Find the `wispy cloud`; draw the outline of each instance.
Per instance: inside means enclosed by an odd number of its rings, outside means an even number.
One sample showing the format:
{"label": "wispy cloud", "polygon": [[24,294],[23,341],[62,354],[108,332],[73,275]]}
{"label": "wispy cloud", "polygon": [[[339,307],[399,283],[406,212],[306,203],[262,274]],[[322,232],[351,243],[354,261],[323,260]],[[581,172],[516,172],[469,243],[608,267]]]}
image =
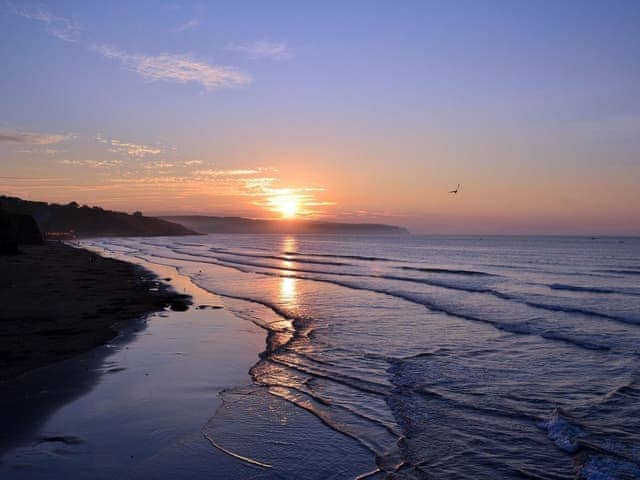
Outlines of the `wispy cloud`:
{"label": "wispy cloud", "polygon": [[109,151],[113,153],[123,154],[133,158],[140,159],[150,155],[158,155],[164,152],[164,148],[157,146],[151,146],[122,141],[117,139],[109,139],[105,138],[101,135],[96,135],[96,141],[109,146]]}
{"label": "wispy cloud", "polygon": [[405,218],[411,215],[401,213],[397,213],[387,210],[379,211],[373,210],[375,211],[360,209],[357,210],[346,210],[341,212],[339,216],[346,218],[356,217],[357,218],[361,217],[366,218]]}
{"label": "wispy cloud", "polygon": [[334,206],[335,202],[319,200],[316,196],[316,192],[324,191],[323,187],[291,187],[277,188],[273,187],[274,182],[269,182],[262,185],[258,184],[248,188],[249,195],[257,197],[258,198],[251,203],[255,206],[268,210],[273,213],[281,214],[283,205],[289,203],[296,205],[296,215],[307,217],[318,215],[325,215],[324,207]]}
{"label": "wispy cloud", "polygon": [[248,84],[252,80],[250,76],[232,67],[213,65],[187,54],[177,54],[163,53],[156,55],[145,55],[128,53],[109,46],[101,45],[92,48],[106,58],[120,61],[128,69],[137,73],[149,81],[164,81],[184,84],[190,82],[199,83],[208,90],[223,88],[239,87]]}
{"label": "wispy cloud", "polygon": [[25,182],[56,182],[64,180],[73,180],[69,177],[27,177],[5,176],[0,176],[0,180],[7,180]]}
{"label": "wispy cloud", "polygon": [[109,150],[114,153],[124,153],[131,157],[136,158],[142,158],[149,155],[158,155],[163,152],[161,148],[144,145],[125,142],[122,142],[118,140],[111,140],[111,144],[112,148]]}
{"label": "wispy cloud", "polygon": [[54,145],[74,138],[73,134],[59,134],[36,132],[32,132],[9,130],[0,130],[0,144],[46,145]]}
{"label": "wispy cloud", "polygon": [[51,148],[29,148],[25,149],[17,150],[16,153],[28,154],[43,155],[55,155],[61,152],[62,151],[57,149]]}
{"label": "wispy cloud", "polygon": [[[226,88],[242,87],[252,82],[252,77],[232,66],[215,65],[188,54],[161,53],[156,55],[149,55],[129,52],[106,45],[87,45],[83,43],[84,47],[96,52],[108,59],[119,61],[125,68],[138,74],[148,81],[163,81],[184,84],[193,82],[201,85],[207,90]],[[78,23],[67,18],[55,15],[41,8],[31,8],[16,6],[8,2],[9,9],[14,14],[43,24],[48,32],[55,37],[68,42],[78,42],[82,28]],[[238,49],[257,57],[286,58],[289,54],[285,45],[257,41],[255,45],[239,45]],[[195,18],[176,27],[177,32],[197,28],[201,22]]]}
{"label": "wispy cloud", "polygon": [[187,21],[177,26],[174,30],[177,32],[181,32],[195,29],[200,26],[200,20],[194,18]]}
{"label": "wispy cloud", "polygon": [[175,164],[170,162],[164,161],[157,161],[155,162],[151,162],[144,165],[143,168],[149,170],[165,169],[169,169],[175,167]]}
{"label": "wispy cloud", "polygon": [[259,174],[263,170],[257,169],[239,169],[223,170],[207,169],[205,170],[197,170],[191,173],[196,176],[223,177],[247,176]]}
{"label": "wispy cloud", "polygon": [[76,166],[94,168],[108,168],[120,166],[123,162],[119,160],[62,160],[59,164],[70,166]]}
{"label": "wispy cloud", "polygon": [[39,22],[45,25],[47,32],[57,38],[69,42],[74,42],[78,41],[78,37],[82,29],[79,23],[63,17],[57,16],[39,7],[38,8],[18,7],[9,2],[9,7],[13,13],[27,19]]}
{"label": "wispy cloud", "polygon": [[289,59],[293,57],[293,53],[286,44],[281,42],[255,41],[255,42],[244,44],[231,44],[227,46],[228,50],[240,52],[246,54],[249,58],[256,59],[262,59],[285,60]]}
{"label": "wispy cloud", "polygon": [[[281,186],[282,179],[264,174],[276,169],[265,167],[253,167],[234,169],[216,169],[188,172],[172,169],[162,161],[154,162],[158,168],[147,169],[142,165],[139,170],[130,171],[126,161],[112,160],[65,160],[59,163],[71,167],[96,169],[91,177],[84,180],[69,178],[49,178],[16,180],[12,177],[0,177],[0,191],[21,196],[39,196],[46,191],[50,200],[68,201],[74,199],[81,202],[87,199],[111,208],[118,207],[123,208],[135,203],[144,208],[162,209],[168,212],[232,213],[258,217],[278,217],[282,215],[281,202],[294,200],[298,206],[297,215],[306,217],[329,214],[328,208],[336,204],[322,199],[318,195],[325,189],[317,186]],[[161,165],[170,169],[163,172]]]}

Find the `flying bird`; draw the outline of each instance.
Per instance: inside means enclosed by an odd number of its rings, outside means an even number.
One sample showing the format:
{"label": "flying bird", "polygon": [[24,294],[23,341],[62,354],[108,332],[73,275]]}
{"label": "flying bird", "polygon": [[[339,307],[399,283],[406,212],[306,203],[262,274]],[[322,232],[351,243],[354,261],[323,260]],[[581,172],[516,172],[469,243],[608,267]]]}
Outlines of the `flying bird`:
{"label": "flying bird", "polygon": [[458,184],[455,190],[450,191],[447,193],[452,194],[457,194],[459,190],[460,186],[460,184]]}

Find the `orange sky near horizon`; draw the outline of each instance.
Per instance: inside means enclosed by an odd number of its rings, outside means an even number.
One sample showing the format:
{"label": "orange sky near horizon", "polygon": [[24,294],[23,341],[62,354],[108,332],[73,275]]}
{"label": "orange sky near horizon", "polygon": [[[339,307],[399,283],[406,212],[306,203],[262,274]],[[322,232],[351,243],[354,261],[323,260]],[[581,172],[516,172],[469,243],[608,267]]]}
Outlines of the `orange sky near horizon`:
{"label": "orange sky near horizon", "polygon": [[[219,170],[203,168],[203,163],[185,172],[176,171],[176,167],[161,166],[150,173],[133,174],[115,171],[112,167],[85,167],[87,175],[78,175],[78,165],[69,162],[56,166],[56,176],[47,176],[50,170],[35,168],[25,170],[24,165],[9,178],[0,178],[0,190],[3,194],[58,203],[76,202],[124,211],[141,210],[149,215],[190,214],[235,215],[257,218],[303,218],[386,223],[407,226],[414,233],[520,233],[637,234],[640,215],[640,198],[633,169],[608,170],[596,173],[580,170],[563,172],[515,167],[504,169],[498,177],[489,170],[464,172],[454,166],[444,169],[435,162],[427,162],[414,172],[396,171],[370,165],[366,172],[356,168],[327,168],[324,174],[314,169],[265,167],[242,170]],[[459,182],[463,185],[457,195],[447,193]]]}

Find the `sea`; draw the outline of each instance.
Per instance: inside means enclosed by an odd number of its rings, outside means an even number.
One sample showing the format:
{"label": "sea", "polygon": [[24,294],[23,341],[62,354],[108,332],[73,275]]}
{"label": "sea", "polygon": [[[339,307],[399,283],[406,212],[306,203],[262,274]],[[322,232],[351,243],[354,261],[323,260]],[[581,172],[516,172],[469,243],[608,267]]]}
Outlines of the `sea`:
{"label": "sea", "polygon": [[[240,322],[247,322],[264,330],[265,347],[249,370],[251,382],[222,391],[223,403],[202,428],[213,446],[254,467],[242,478],[555,479],[640,479],[640,238],[585,237],[495,236],[204,235],[191,237],[94,239],[83,242],[91,248],[176,269],[203,289],[216,294]],[[322,449],[337,442],[340,437],[345,445],[326,454]]]}

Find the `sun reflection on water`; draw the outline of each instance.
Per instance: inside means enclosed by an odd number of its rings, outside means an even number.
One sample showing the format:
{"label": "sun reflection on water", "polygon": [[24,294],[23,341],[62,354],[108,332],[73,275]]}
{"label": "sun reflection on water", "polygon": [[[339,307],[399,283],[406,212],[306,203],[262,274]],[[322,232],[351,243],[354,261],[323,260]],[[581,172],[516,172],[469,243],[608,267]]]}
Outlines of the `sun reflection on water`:
{"label": "sun reflection on water", "polygon": [[281,249],[282,247],[282,252],[288,253],[289,252],[293,252],[293,253],[297,252],[297,239],[292,236],[288,236],[283,239]]}
{"label": "sun reflection on water", "polygon": [[[291,270],[294,268],[294,259],[282,260],[280,267],[282,270],[282,276],[280,283],[280,303],[290,308],[296,306],[297,302],[297,288],[296,279],[291,277],[295,273]],[[282,252],[297,252],[297,241],[295,237],[289,236],[283,239],[282,244]]]}
{"label": "sun reflection on water", "polygon": [[297,290],[296,289],[296,279],[288,277],[282,277],[280,285],[280,302],[284,305],[288,307],[295,307],[296,305]]}

